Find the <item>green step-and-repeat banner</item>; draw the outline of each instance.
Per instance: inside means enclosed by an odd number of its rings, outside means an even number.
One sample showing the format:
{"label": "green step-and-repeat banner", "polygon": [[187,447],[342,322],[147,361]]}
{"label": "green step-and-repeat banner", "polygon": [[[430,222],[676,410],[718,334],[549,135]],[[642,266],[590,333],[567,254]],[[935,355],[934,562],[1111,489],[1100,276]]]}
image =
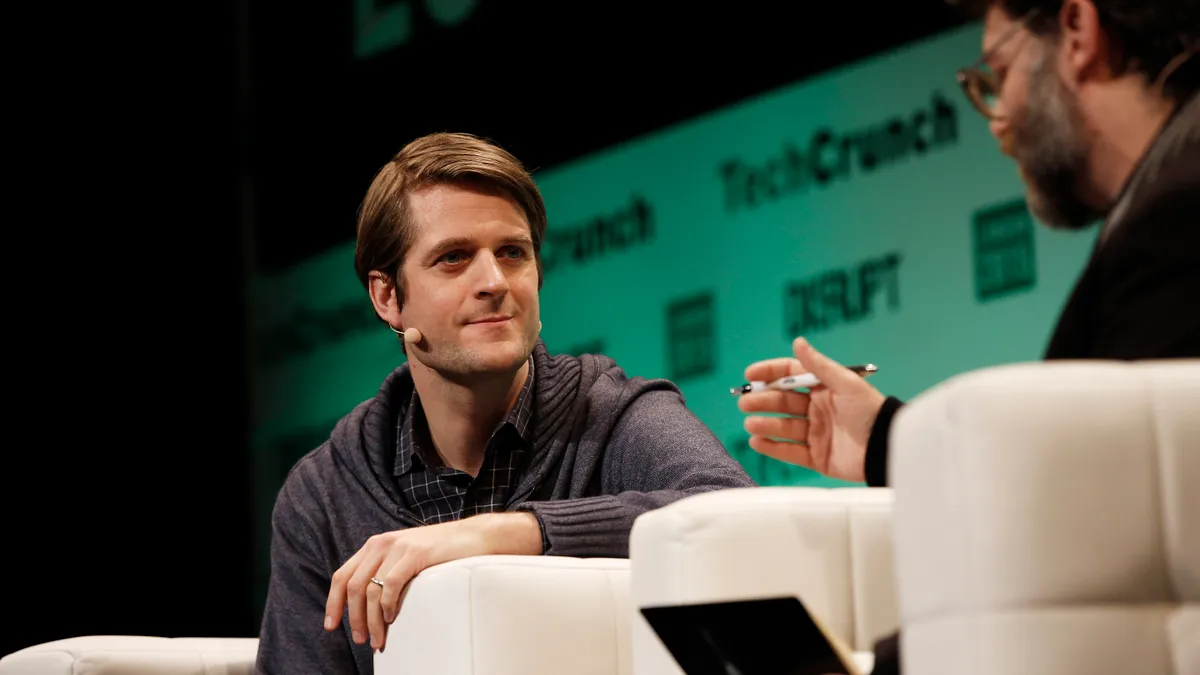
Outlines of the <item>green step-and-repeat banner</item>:
{"label": "green step-and-repeat banner", "polygon": [[[758,359],[789,354],[792,337],[802,335],[842,363],[877,363],[879,371],[872,381],[884,392],[908,398],[950,376],[970,369],[1040,357],[1056,316],[1095,236],[1050,231],[1030,218],[1014,163],[1002,156],[982,119],[958,91],[953,70],[979,56],[980,25],[972,25],[780,90],[534,176],[546,199],[550,222],[544,253],[546,280],[540,297],[544,340],[552,352],[609,354],[631,375],[672,378],[682,388],[688,404],[761,484],[836,485],[810,472],[761,457],[749,449],[730,387],[741,383],[744,366]],[[353,270],[353,241],[275,277],[257,280],[253,288],[256,349],[255,451],[263,529],[277,490],[291,464],[325,439],[337,419],[375,393],[382,379],[404,358],[394,334],[376,319]]]}

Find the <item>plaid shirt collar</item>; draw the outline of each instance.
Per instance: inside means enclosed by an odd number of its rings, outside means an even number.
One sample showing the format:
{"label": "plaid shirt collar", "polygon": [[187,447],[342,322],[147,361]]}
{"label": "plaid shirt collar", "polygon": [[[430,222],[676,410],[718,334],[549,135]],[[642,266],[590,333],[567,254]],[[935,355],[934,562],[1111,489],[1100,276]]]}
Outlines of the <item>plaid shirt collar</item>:
{"label": "plaid shirt collar", "polygon": [[[424,424],[424,413],[415,387],[408,403],[397,422],[397,444],[394,476],[401,476],[413,470],[415,457],[419,462],[428,463],[428,456],[419,445],[414,427],[417,421],[417,416],[421,415],[421,423]],[[532,442],[532,427],[531,422],[533,406],[534,361],[531,355],[528,361],[528,375],[515,403],[509,413],[493,432],[493,439],[507,427],[512,427],[523,442],[529,446]],[[493,446],[489,441],[488,448]]]}

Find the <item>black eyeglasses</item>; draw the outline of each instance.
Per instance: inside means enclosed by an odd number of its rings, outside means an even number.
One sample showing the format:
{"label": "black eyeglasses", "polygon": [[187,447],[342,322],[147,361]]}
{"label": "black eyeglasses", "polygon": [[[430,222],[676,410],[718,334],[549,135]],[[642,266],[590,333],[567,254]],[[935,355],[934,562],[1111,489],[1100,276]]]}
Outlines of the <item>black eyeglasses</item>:
{"label": "black eyeglasses", "polygon": [[967,97],[975,108],[986,118],[993,119],[997,117],[995,106],[1002,83],[987,65],[988,59],[993,55],[1037,14],[1037,9],[1029,12],[1012,26],[1000,39],[971,66],[956,71],[956,78]]}

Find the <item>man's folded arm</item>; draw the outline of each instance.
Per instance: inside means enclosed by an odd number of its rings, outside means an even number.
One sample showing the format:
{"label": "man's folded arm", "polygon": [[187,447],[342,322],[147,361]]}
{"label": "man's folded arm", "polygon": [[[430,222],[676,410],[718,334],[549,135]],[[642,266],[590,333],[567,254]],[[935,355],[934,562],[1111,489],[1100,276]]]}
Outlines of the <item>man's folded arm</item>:
{"label": "man's folded arm", "polygon": [[724,488],[753,487],[755,483],[715,436],[686,406],[680,393],[673,389],[653,389],[642,394],[628,406],[609,438],[601,483],[605,495],[575,499],[524,503],[518,509],[531,511],[537,516],[543,530],[547,554],[584,557],[627,557],[628,539],[635,519],[642,514],[687,496]]}

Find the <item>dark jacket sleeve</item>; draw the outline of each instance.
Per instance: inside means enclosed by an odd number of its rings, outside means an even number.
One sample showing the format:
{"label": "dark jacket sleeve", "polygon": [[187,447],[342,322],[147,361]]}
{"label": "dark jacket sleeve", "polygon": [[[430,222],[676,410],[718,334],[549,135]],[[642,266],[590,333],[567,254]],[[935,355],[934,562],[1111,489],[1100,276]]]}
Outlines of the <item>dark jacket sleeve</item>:
{"label": "dark jacket sleeve", "polygon": [[[894,397],[888,397],[881,408],[872,428],[866,451],[865,470],[868,487],[888,487],[889,436],[895,415],[905,403]],[[874,646],[875,660],[872,675],[900,675],[899,633],[894,633],[879,640]]]}
{"label": "dark jacket sleeve", "polygon": [[1137,218],[1123,224],[1104,248],[1102,295],[1095,301],[1093,356],[1107,359],[1200,358],[1200,302],[1200,210],[1200,188],[1192,186],[1162,193],[1139,213]]}
{"label": "dark jacket sleeve", "polygon": [[642,514],[687,496],[724,488],[753,487],[755,483],[715,436],[686,406],[680,393],[673,388],[647,390],[628,405],[609,438],[601,479],[601,496],[556,501],[526,502],[520,508],[534,513],[542,524],[547,554],[584,557],[627,557],[629,535],[635,519]]}
{"label": "dark jacket sleeve", "polygon": [[864,468],[867,485],[871,487],[888,487],[889,438],[891,426],[895,415],[904,403],[895,397],[888,397],[881,408],[872,427],[866,449],[865,464]]}
{"label": "dark jacket sleeve", "polygon": [[305,673],[359,673],[350,642],[342,629],[328,633],[323,627],[324,615],[331,577],[324,560],[316,530],[306,518],[303,507],[304,501],[295,499],[296,484],[294,472],[280,491],[273,511],[269,585],[260,633],[255,672],[259,675]]}

